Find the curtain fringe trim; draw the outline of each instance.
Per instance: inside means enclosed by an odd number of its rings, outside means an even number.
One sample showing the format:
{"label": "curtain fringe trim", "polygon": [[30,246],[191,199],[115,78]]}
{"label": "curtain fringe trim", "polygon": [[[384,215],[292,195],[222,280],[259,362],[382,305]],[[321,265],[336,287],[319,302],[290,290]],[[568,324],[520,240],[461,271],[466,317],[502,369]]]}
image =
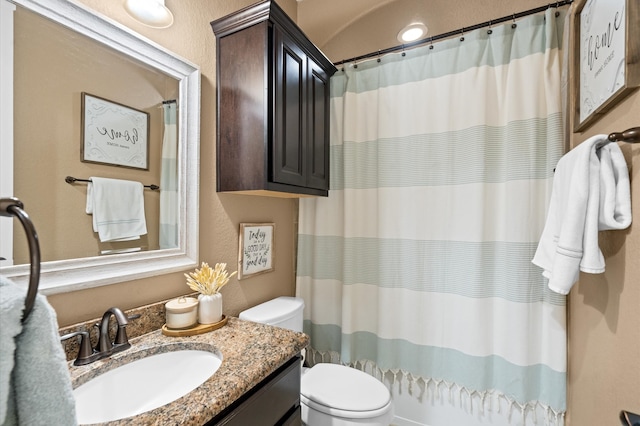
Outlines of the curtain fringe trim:
{"label": "curtain fringe trim", "polygon": [[394,369],[381,369],[374,361],[364,359],[349,363],[341,362],[340,354],[334,351],[318,351],[309,346],[306,350],[306,359],[309,366],[326,362],[345,365],[362,371],[374,377],[383,383],[388,380],[390,388],[398,387],[398,393],[402,392],[402,382],[408,383],[408,393],[422,402],[426,396],[432,404],[437,400],[443,402],[446,398],[448,403],[453,405],[457,393],[460,408],[467,408],[472,415],[474,408],[474,398],[480,400],[477,406],[481,415],[494,411],[494,401],[498,402],[496,414],[502,414],[502,400],[508,407],[507,419],[511,423],[515,410],[519,411],[521,424],[526,424],[527,417],[531,416],[532,423],[538,425],[538,408],[545,413],[545,426],[563,426],[566,412],[557,410],[539,401],[530,401],[522,403],[495,389],[481,390],[470,389],[457,383],[435,378],[417,376],[404,370]]}

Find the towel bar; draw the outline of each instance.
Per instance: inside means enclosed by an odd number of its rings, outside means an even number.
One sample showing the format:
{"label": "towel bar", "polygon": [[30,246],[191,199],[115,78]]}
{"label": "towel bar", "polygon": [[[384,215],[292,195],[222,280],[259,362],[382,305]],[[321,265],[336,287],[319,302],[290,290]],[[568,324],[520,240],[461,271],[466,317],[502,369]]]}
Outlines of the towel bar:
{"label": "towel bar", "polygon": [[640,143],[640,127],[634,127],[626,130],[622,132],[614,132],[609,134],[607,138],[600,141],[596,144],[596,151],[612,142],[639,143]]}
{"label": "towel bar", "polygon": [[9,198],[0,198],[0,216],[10,217],[15,215],[23,226],[27,237],[30,255],[30,276],[28,289],[22,319],[23,324],[29,315],[33,307],[38,290],[40,273],[41,259],[38,235],[32,222],[27,214],[24,210],[24,205],[18,198],[13,197]]}
{"label": "towel bar", "polygon": [[[71,184],[77,182],[91,182],[91,180],[89,179],[83,179],[77,178],[70,176],[65,177],[65,182]],[[152,185],[144,185],[145,188],[148,188],[152,190],[158,190],[161,188],[160,187],[154,184],[150,184]]]}
{"label": "towel bar", "polygon": [[635,128],[630,128],[622,132],[616,132],[609,134],[608,139],[611,143],[612,142],[640,143],[640,127],[633,127]]}

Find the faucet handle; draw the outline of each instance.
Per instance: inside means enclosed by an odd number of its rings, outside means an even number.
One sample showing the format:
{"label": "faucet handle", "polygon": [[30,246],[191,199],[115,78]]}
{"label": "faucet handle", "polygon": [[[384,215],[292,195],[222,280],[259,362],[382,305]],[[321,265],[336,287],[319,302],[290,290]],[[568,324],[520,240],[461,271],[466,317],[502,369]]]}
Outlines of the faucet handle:
{"label": "faucet handle", "polygon": [[73,364],[77,366],[87,364],[92,362],[96,360],[97,358],[96,354],[91,346],[89,335],[88,331],[77,331],[64,335],[60,337],[61,342],[80,335],[80,342],[78,354],[76,359]]}
{"label": "faucet handle", "polygon": [[100,335],[100,322],[96,323],[92,326],[96,329],[96,334],[97,338],[95,342],[94,351],[97,352],[99,351],[99,347],[100,343],[99,339]]}
{"label": "faucet handle", "polygon": [[116,336],[114,341],[114,345],[118,345],[129,344],[128,339],[126,331],[126,325],[119,325],[117,331]]}
{"label": "faucet handle", "polygon": [[[123,349],[130,347],[130,343],[128,341],[128,337],[126,331],[126,324],[118,324],[116,336],[114,342],[114,346],[118,346],[127,345]],[[135,314],[130,316],[126,316],[127,320],[132,320],[140,318],[142,316],[139,314]]]}

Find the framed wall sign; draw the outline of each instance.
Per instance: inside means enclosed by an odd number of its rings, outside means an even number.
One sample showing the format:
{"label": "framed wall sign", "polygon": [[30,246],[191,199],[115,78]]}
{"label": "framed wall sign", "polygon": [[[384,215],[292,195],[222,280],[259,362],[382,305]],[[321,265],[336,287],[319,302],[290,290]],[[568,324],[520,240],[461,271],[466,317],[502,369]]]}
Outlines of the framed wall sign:
{"label": "framed wall sign", "polygon": [[574,132],[582,131],[590,125],[623,98],[640,85],[640,2],[636,0],[587,0],[576,10],[575,39],[580,51],[575,54],[576,103],[574,122]]}
{"label": "framed wall sign", "polygon": [[97,163],[148,170],[149,166],[148,158],[149,142],[149,114],[145,112],[92,95],[82,92],[82,121],[81,161]]}
{"label": "framed wall sign", "polygon": [[274,261],[274,239],[275,223],[240,223],[238,266],[238,280],[252,276],[272,271],[274,270],[273,259]]}

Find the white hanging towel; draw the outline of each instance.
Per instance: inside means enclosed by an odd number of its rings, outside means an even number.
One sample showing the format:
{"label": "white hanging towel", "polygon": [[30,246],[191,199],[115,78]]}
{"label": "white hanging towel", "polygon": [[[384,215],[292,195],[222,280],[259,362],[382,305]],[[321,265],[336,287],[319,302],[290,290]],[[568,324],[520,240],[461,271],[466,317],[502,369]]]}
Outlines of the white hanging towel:
{"label": "white hanging towel", "polygon": [[122,241],[139,239],[141,235],[147,234],[143,197],[144,185],[139,182],[125,180],[91,177],[87,190],[86,214],[93,214],[93,230],[98,233],[101,242],[114,241]]}
{"label": "white hanging towel", "polygon": [[568,294],[572,286],[578,280],[579,271],[595,274],[605,272],[604,258],[598,244],[598,230],[626,229],[630,224],[632,217],[631,208],[629,174],[626,162],[618,144],[609,143],[600,148],[602,144],[607,143],[607,135],[596,135],[583,142],[560,159],[556,167],[550,204],[544,229],[536,252],[532,262],[543,269],[543,275],[549,279],[548,287],[553,291],[562,294]]}

